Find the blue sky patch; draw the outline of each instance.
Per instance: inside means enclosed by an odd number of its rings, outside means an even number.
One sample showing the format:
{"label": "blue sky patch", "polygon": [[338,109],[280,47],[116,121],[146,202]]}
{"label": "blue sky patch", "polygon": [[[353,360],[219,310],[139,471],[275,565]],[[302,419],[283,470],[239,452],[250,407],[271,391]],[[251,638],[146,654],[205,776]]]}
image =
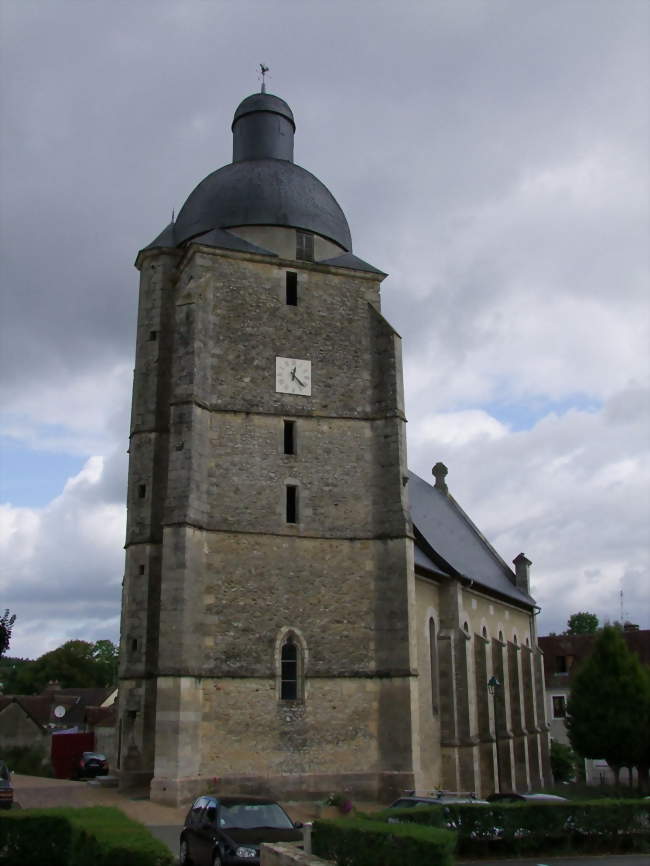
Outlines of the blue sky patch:
{"label": "blue sky patch", "polygon": [[541,419],[552,413],[561,416],[573,409],[584,412],[593,413],[599,411],[602,407],[603,403],[587,395],[580,394],[570,396],[562,400],[555,401],[542,398],[532,398],[525,402],[493,402],[480,407],[505,425],[514,432],[532,429]]}
{"label": "blue sky patch", "polygon": [[0,501],[20,507],[42,507],[62,492],[65,482],[80,471],[88,458],[84,456],[38,451],[25,447],[10,437],[0,437]]}

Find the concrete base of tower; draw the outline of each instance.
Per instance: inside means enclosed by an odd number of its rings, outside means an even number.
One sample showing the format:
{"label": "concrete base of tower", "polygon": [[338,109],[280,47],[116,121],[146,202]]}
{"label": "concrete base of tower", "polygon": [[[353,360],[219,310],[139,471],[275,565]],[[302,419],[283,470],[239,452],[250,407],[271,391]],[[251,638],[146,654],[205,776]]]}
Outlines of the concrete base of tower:
{"label": "concrete base of tower", "polygon": [[414,789],[414,777],[412,772],[387,771],[375,773],[352,773],[257,775],[230,775],[209,778],[205,776],[177,778],[153,777],[150,787],[150,799],[161,804],[176,806],[188,804],[199,795],[209,793],[226,795],[243,794],[272,797],[277,800],[321,800],[333,793],[343,794],[355,800],[388,804],[406,791]]}

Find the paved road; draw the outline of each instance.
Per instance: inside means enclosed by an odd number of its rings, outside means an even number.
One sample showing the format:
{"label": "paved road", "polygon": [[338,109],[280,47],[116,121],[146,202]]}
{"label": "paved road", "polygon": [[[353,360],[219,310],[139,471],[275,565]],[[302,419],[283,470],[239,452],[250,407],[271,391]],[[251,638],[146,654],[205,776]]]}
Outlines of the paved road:
{"label": "paved road", "polygon": [[598,856],[594,855],[575,857],[564,857],[513,859],[506,859],[498,860],[486,859],[475,861],[456,861],[456,866],[648,866],[650,859],[649,854],[633,854],[629,855],[612,855]]}
{"label": "paved road", "polygon": [[179,847],[179,841],[182,825],[175,826],[171,825],[161,825],[155,826],[147,825],[148,830],[157,838],[167,845],[174,855],[178,857]]}
{"label": "paved road", "polygon": [[[475,861],[456,861],[456,866],[648,866],[650,858],[646,853],[637,855],[624,855],[547,858],[506,859],[498,860],[486,859]],[[178,856],[178,842],[182,826],[163,825],[165,826],[147,826],[151,833],[167,845],[174,855]]]}

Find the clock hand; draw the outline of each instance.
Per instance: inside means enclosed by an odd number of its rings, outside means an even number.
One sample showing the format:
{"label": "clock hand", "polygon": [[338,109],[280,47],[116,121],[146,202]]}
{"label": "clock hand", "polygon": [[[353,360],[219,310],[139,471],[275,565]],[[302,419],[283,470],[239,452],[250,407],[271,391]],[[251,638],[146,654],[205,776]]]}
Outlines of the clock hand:
{"label": "clock hand", "polygon": [[296,376],[293,376],[294,380],[302,387],[305,387],[304,383]]}
{"label": "clock hand", "polygon": [[294,367],[291,371],[291,379],[294,380],[296,379],[296,368],[294,365]]}

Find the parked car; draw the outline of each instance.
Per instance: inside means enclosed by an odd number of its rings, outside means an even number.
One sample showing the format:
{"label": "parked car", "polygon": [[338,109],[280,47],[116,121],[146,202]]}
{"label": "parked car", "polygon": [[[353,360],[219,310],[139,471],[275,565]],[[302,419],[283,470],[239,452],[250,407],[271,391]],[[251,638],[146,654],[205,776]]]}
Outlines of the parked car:
{"label": "parked car", "polygon": [[109,774],[109,766],[105,755],[95,752],[83,752],[79,764],[76,774],[78,778],[94,778],[98,776],[104,776]]}
{"label": "parked car", "polygon": [[0,761],[0,808],[9,809],[12,807],[14,799],[14,794],[13,787],[11,783],[11,772],[4,761]]}
{"label": "parked car", "polygon": [[[451,818],[448,807],[450,805],[470,804],[481,805],[488,805],[487,801],[476,798],[473,794],[467,794],[448,792],[442,792],[424,796],[411,794],[398,798],[389,808],[399,809],[438,806],[442,808],[446,819],[445,826],[449,829],[454,830],[458,829],[456,822]],[[399,818],[388,817],[388,823],[399,823]]]}
{"label": "parked car", "polygon": [[244,863],[253,866],[260,863],[260,845],[264,842],[294,841],[302,838],[301,823],[294,823],[278,803],[266,798],[245,796],[205,796],[198,798],[192,805],[186,817],[180,840],[180,866],[239,866]]}
{"label": "parked car", "polygon": [[[409,794],[396,800],[387,808],[392,809],[412,809],[421,806],[438,806],[442,809],[445,819],[445,827],[449,830],[460,830],[459,825],[450,814],[449,807],[468,804],[479,806],[489,806],[488,800],[480,800],[472,794],[457,794],[450,791],[443,791],[427,796],[419,796],[415,794]],[[388,824],[396,824],[401,820],[397,817],[388,819]]]}
{"label": "parked car", "polygon": [[408,794],[399,798],[390,805],[389,808],[411,808],[421,806],[428,806],[454,804],[466,804],[470,803],[474,804],[487,805],[487,801],[476,798],[473,794],[446,792],[442,792],[429,795]]}
{"label": "parked car", "polygon": [[530,793],[524,794],[516,792],[500,792],[491,794],[487,797],[487,801],[491,803],[500,802],[557,802],[567,802],[567,798],[556,795],[541,793]]}

